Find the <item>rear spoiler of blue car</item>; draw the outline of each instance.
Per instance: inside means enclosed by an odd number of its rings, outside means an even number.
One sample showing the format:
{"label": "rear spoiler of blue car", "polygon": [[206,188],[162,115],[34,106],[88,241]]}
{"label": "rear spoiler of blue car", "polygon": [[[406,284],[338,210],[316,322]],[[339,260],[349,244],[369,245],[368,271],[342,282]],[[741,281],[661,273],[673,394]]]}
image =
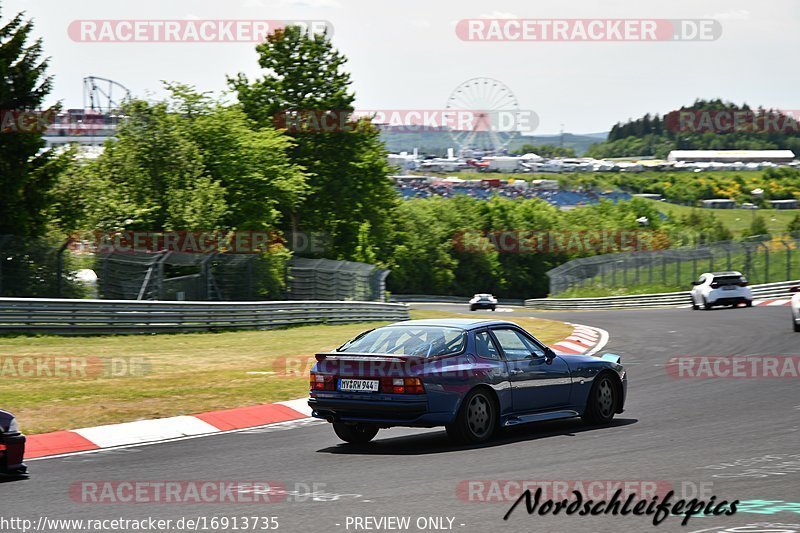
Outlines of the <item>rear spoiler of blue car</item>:
{"label": "rear spoiler of blue car", "polygon": [[619,355],[613,354],[605,354],[601,356],[601,359],[604,360],[617,364],[621,364],[621,358]]}

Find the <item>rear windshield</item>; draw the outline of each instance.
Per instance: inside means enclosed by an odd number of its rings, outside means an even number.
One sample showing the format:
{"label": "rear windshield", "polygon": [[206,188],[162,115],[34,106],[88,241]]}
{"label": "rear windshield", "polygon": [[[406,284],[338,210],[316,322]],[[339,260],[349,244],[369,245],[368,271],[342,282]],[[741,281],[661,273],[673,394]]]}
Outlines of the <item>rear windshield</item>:
{"label": "rear windshield", "polygon": [[466,334],[463,330],[456,328],[429,326],[388,326],[373,330],[347,343],[337,350],[341,352],[365,353],[370,354],[387,354],[410,355],[430,357],[459,352],[464,349]]}
{"label": "rear windshield", "polygon": [[715,276],[711,282],[721,285],[737,285],[743,281],[743,276]]}

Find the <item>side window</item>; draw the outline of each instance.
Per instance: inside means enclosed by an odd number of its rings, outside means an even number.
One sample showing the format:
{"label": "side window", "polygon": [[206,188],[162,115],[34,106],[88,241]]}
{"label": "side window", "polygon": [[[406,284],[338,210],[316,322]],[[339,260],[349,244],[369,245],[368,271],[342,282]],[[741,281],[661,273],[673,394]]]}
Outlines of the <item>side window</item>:
{"label": "side window", "polygon": [[530,359],[533,357],[527,339],[523,339],[517,332],[511,329],[494,329],[492,330],[502,349],[505,355],[507,360],[519,360]]}
{"label": "side window", "polygon": [[534,354],[539,357],[544,357],[545,353],[543,349],[538,345],[526,336],[517,332],[520,336],[528,348],[530,352]]}
{"label": "side window", "polygon": [[499,351],[488,331],[483,331],[475,334],[476,354],[479,357],[498,360],[500,359]]}

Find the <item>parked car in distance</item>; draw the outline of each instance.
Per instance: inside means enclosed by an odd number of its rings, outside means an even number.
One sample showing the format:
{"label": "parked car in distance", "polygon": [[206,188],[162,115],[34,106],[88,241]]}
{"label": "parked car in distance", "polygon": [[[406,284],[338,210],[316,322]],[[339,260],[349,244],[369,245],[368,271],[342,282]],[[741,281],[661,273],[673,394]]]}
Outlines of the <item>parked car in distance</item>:
{"label": "parked car in distance", "polygon": [[795,293],[792,298],[790,303],[791,307],[793,328],[795,332],[800,332],[800,286],[790,288],[790,292]]}
{"label": "parked car in distance", "polygon": [[727,305],[735,307],[740,304],[744,304],[748,307],[752,306],[753,297],[746,278],[738,271],[702,273],[698,280],[693,282],[693,289],[691,290],[692,306],[694,310],[702,309],[709,310],[715,306],[723,306]]}
{"label": "parked car in distance", "polygon": [[20,431],[16,418],[10,413],[0,409],[0,474],[14,476],[23,476],[27,475],[27,467],[23,462],[26,438]]}
{"label": "parked car in distance", "polygon": [[489,309],[493,311],[495,310],[498,302],[496,298],[492,294],[484,293],[480,293],[474,295],[470,302],[470,311],[474,311],[478,309]]}

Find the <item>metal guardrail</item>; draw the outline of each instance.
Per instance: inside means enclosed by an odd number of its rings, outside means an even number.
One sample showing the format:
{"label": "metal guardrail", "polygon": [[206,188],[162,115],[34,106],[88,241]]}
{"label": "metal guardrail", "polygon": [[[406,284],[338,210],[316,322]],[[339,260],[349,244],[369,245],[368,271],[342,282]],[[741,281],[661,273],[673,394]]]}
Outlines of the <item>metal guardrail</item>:
{"label": "metal guardrail", "polygon": [[[554,298],[532,299],[525,300],[525,307],[535,309],[559,310],[584,309],[633,308],[640,308],[674,306],[691,303],[690,291],[680,292],[589,298]],[[792,294],[788,289],[792,287],[800,285],[800,280],[788,281],[750,286],[755,299],[776,298],[791,298]]]}
{"label": "metal guardrail", "polygon": [[[455,303],[468,305],[472,296],[453,296],[431,295],[393,294],[390,299],[393,302],[418,303]],[[498,298],[498,305],[523,305],[524,299],[518,299]]]}
{"label": "metal guardrail", "polygon": [[396,321],[409,319],[408,305],[392,303],[352,301],[276,301],[254,302],[200,302],[13,298],[0,298],[0,332],[74,334],[105,334],[171,332],[236,329],[269,329],[295,325],[322,323],[338,324],[368,321]]}

